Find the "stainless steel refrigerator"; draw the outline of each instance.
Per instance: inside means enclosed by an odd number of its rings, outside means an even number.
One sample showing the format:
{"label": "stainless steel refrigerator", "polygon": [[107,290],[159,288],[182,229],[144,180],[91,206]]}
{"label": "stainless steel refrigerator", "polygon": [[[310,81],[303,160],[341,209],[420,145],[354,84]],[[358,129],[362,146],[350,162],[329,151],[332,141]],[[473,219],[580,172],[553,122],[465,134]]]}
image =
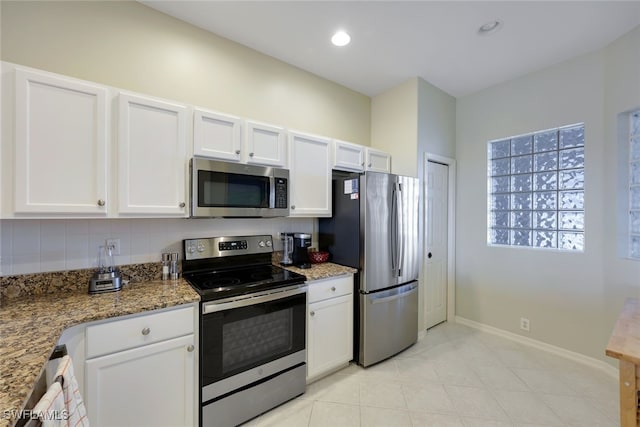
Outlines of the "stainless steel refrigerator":
{"label": "stainless steel refrigerator", "polygon": [[332,262],[353,267],[359,270],[355,281],[354,358],[361,366],[369,366],[400,352],[417,341],[418,325],[418,280],[420,258],[419,251],[418,219],[419,185],[416,178],[373,172],[357,174],[333,171],[333,217],[319,219],[319,247],[330,252]]}

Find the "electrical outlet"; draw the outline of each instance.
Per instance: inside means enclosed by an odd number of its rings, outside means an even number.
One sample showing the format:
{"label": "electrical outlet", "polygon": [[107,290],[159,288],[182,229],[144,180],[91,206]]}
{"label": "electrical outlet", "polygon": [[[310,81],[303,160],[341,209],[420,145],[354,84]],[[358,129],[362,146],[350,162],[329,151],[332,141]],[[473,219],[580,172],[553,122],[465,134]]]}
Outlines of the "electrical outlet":
{"label": "electrical outlet", "polygon": [[120,239],[110,238],[111,239],[106,239],[106,244],[107,250],[110,246],[112,249],[112,254],[115,255],[120,255],[121,253]]}
{"label": "electrical outlet", "polygon": [[530,323],[529,319],[525,318],[520,318],[520,329],[529,332],[530,330]]}

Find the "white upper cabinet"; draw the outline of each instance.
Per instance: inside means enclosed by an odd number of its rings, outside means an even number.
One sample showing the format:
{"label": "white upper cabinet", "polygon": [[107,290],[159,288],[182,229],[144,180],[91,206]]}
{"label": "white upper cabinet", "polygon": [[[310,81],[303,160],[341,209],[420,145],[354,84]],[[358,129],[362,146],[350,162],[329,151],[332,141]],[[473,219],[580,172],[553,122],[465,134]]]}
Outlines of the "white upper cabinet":
{"label": "white upper cabinet", "polygon": [[367,147],[366,150],[366,171],[380,172],[391,173],[391,155],[385,152]]}
{"label": "white upper cabinet", "polygon": [[187,136],[187,108],[181,105],[159,100],[121,92],[119,96],[118,153],[118,184],[119,214],[127,214],[161,216],[187,216],[187,193],[186,182],[188,163],[186,146]]}
{"label": "white upper cabinet", "polygon": [[71,216],[105,216],[107,212],[107,137],[107,92],[105,88],[83,81],[15,68],[15,95],[14,196],[13,213],[35,216],[42,214],[67,214]]}
{"label": "white upper cabinet", "polygon": [[279,167],[285,167],[287,158],[286,143],[286,134],[283,128],[247,120],[232,116],[200,109],[194,109],[194,133],[193,147],[194,155],[228,161]]}
{"label": "white upper cabinet", "polygon": [[194,109],[194,124],[193,147],[194,155],[238,162],[241,161],[242,151],[242,120],[236,117],[199,109]]}
{"label": "white upper cabinet", "polygon": [[365,170],[365,147],[363,146],[343,141],[335,140],[333,142],[333,168],[335,169],[348,171],[361,172]]}
{"label": "white upper cabinet", "polygon": [[248,163],[279,167],[286,167],[287,151],[286,133],[283,128],[261,123],[250,121],[246,121],[246,135],[245,146],[246,162]]}
{"label": "white upper cabinet", "polygon": [[291,202],[290,216],[316,217],[330,217],[332,213],[331,198],[331,139],[294,132],[289,132],[289,139],[290,198]]}

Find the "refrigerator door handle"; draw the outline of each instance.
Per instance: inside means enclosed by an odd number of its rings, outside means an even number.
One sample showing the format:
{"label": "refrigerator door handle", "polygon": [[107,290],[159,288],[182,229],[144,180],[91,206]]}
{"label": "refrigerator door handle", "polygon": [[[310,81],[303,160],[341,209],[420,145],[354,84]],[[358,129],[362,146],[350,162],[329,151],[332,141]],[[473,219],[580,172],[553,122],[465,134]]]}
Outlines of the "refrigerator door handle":
{"label": "refrigerator door handle", "polygon": [[417,292],[417,286],[414,286],[413,288],[407,291],[398,293],[390,296],[384,297],[378,297],[378,298],[370,296],[371,300],[371,304],[374,305],[378,304],[385,303],[402,298],[404,298],[416,292]]}
{"label": "refrigerator door handle", "polygon": [[392,191],[392,202],[390,219],[391,225],[390,223],[391,256],[391,268],[393,276],[397,278],[397,272],[398,268],[397,261],[398,257],[397,254],[398,250],[397,241],[398,237],[397,235],[398,223],[397,189],[395,184]]}
{"label": "refrigerator door handle", "polygon": [[401,200],[401,188],[400,184],[396,182],[394,185],[394,202],[395,210],[392,214],[394,221],[394,226],[393,228],[395,236],[393,244],[394,246],[394,252],[395,260],[394,275],[397,277],[401,276],[401,268],[402,252],[401,254],[402,242],[400,216],[402,211]]}
{"label": "refrigerator door handle", "polygon": [[396,192],[398,199],[397,203],[398,207],[397,212],[398,217],[397,220],[398,227],[397,232],[397,240],[398,250],[397,248],[398,256],[397,260],[398,272],[398,277],[402,276],[402,269],[404,254],[404,237],[402,231],[402,226],[406,218],[400,216],[406,215],[403,204],[402,189],[401,183],[397,183],[397,192]]}

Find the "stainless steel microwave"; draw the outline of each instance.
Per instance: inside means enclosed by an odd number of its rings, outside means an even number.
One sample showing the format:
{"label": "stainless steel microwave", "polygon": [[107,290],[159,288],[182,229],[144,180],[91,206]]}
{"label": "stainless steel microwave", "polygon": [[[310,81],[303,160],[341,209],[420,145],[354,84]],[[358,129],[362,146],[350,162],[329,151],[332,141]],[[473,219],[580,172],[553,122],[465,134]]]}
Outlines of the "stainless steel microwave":
{"label": "stainless steel microwave", "polygon": [[271,167],[224,162],[195,157],[190,160],[191,208],[191,217],[280,217],[289,215],[289,170]]}

